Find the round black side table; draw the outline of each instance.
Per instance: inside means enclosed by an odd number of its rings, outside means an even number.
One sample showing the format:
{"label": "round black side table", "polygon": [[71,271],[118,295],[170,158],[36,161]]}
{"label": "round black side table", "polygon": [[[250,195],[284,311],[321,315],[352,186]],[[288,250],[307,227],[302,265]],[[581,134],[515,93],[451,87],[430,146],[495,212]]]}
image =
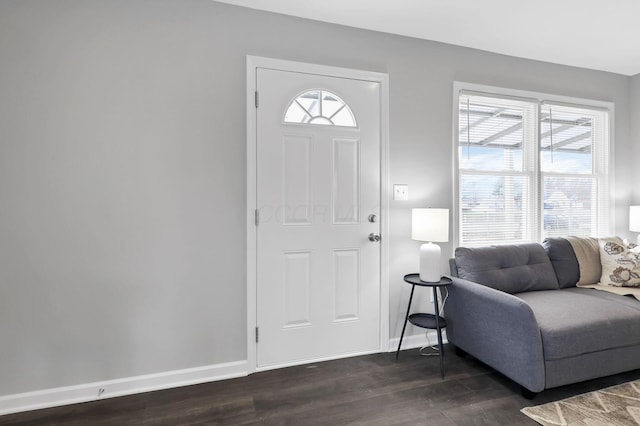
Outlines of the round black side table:
{"label": "round black side table", "polygon": [[[437,282],[428,282],[420,280],[418,273],[404,275],[404,281],[412,285],[412,288],[407,309],[404,323],[396,355],[396,359],[398,358],[404,334],[406,329],[407,320],[416,326],[428,329],[435,329],[437,333],[441,376],[444,380],[444,355],[442,339],[442,329],[446,327],[446,320],[440,316],[438,296],[438,288],[444,287],[452,284],[452,280],[447,277],[443,277]],[[426,287],[432,287],[434,300],[435,314],[425,313],[418,313],[410,314],[410,310],[415,288],[416,285]]]}

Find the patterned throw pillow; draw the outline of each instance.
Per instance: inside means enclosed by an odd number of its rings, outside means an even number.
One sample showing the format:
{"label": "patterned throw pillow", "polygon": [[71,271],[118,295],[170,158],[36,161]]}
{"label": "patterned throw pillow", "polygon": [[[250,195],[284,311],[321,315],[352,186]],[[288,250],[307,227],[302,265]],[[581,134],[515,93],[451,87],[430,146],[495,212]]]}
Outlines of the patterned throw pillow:
{"label": "patterned throw pillow", "polygon": [[617,237],[611,238],[603,238],[599,239],[600,256],[602,267],[601,285],[607,285],[619,287],[640,287],[640,247],[634,244],[627,244]]}

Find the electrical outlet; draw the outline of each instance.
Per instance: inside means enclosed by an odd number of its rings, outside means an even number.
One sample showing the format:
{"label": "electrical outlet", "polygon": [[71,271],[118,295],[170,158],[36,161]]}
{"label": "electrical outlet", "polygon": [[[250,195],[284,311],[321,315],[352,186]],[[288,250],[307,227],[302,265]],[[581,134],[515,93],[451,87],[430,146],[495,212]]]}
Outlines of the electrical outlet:
{"label": "electrical outlet", "polygon": [[393,195],[393,199],[395,200],[402,201],[406,201],[409,199],[408,194],[408,185],[404,184],[394,184],[393,188],[394,190]]}

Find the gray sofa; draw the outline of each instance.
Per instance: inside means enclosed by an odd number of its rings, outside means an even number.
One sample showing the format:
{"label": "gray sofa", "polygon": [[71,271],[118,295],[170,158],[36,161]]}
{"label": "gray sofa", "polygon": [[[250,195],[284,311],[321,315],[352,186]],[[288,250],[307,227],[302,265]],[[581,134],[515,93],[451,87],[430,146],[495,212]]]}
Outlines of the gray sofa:
{"label": "gray sofa", "polygon": [[634,298],[575,286],[580,278],[580,268],[571,244],[564,238],[547,239],[542,245],[536,243],[473,248],[458,248],[450,263],[453,282],[444,309],[447,325],[447,337],[458,353],[469,354],[503,374],[520,385],[524,396],[531,398],[538,392],[551,388],[640,368],[640,302]]}

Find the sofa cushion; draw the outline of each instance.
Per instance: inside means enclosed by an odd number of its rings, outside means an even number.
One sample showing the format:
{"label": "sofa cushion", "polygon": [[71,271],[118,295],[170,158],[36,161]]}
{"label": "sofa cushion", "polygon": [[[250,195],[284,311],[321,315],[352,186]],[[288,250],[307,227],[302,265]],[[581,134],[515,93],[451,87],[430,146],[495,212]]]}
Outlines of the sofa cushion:
{"label": "sofa cushion", "polygon": [[554,237],[545,239],[542,244],[553,266],[558,282],[560,288],[574,287],[580,278],[580,268],[573,248],[567,239],[559,237]]}
{"label": "sofa cushion", "polygon": [[558,289],[558,282],[551,261],[540,244],[532,243],[525,244],[492,246],[474,248],[460,247],[456,248],[455,254],[458,276],[464,279],[485,285],[511,294],[529,291]]}
{"label": "sofa cushion", "polygon": [[634,299],[590,289],[568,288],[554,291],[531,292],[514,295],[526,302],[533,311],[539,326],[543,343],[545,360],[556,360],[590,353],[640,344],[640,302]]}
{"label": "sofa cushion", "polygon": [[582,237],[570,236],[566,238],[573,248],[576,257],[579,265],[580,273],[580,278],[576,285],[595,284],[600,281],[601,271],[601,266],[598,239],[593,237]]}
{"label": "sofa cushion", "polygon": [[609,285],[619,287],[640,287],[640,254],[636,246],[630,247],[617,237],[599,239],[600,256],[602,267],[602,274],[600,280],[600,285]]}

